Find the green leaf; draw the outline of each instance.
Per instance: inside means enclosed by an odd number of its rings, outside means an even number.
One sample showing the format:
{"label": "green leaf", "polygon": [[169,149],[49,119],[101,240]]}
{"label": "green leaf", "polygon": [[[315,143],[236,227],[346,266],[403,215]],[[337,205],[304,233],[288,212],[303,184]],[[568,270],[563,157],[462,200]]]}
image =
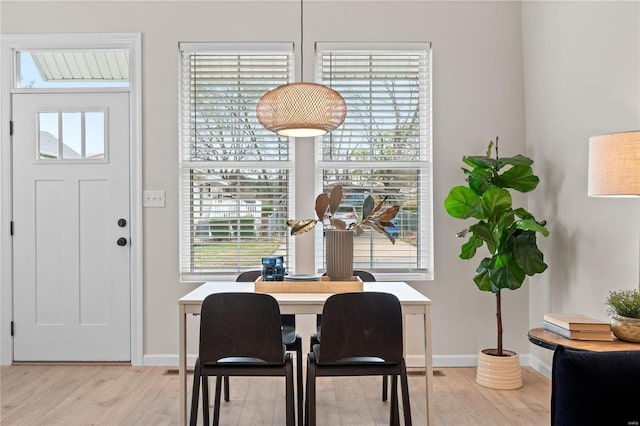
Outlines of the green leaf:
{"label": "green leaf", "polygon": [[513,210],[509,210],[503,213],[502,213],[499,219],[498,223],[498,227],[501,231],[500,230],[501,235],[502,233],[513,225],[515,219]]}
{"label": "green leaf", "polygon": [[514,242],[514,258],[517,263],[527,275],[531,276],[535,274],[544,272],[548,266],[543,259],[543,253],[537,248],[535,234],[532,232],[526,232],[515,237]]}
{"label": "green leaf", "polygon": [[449,194],[445,200],[444,203],[446,211],[453,217],[461,219],[465,219],[473,216],[480,212],[481,204],[480,197],[472,190],[464,186],[456,186],[450,190]]}
{"label": "green leaf", "polygon": [[536,232],[540,232],[543,236],[547,237],[549,235],[549,231],[545,227],[541,225],[533,219],[523,219],[516,222],[516,226],[518,229]]}
{"label": "green leaf", "polygon": [[515,215],[520,218],[523,219],[533,218],[533,215],[529,212],[523,208],[518,208],[514,210]]}
{"label": "green leaf", "polygon": [[496,183],[498,186],[512,188],[524,193],[529,192],[535,189],[539,182],[539,178],[533,174],[533,172],[530,166],[514,166],[502,174],[496,179]]}
{"label": "green leaf", "polygon": [[496,187],[491,187],[486,190],[482,196],[481,203],[483,212],[486,218],[501,214],[511,208],[512,200],[510,193],[504,189]]}
{"label": "green leaf", "polygon": [[504,157],[499,159],[499,169],[506,165],[519,166],[529,166],[533,164],[533,160],[520,154],[513,157]]}
{"label": "green leaf", "polygon": [[514,260],[504,266],[495,268],[490,267],[493,259],[485,258],[476,270],[476,274],[474,277],[474,281],[480,290],[485,291],[490,291],[495,294],[502,289],[508,289],[515,290],[521,286],[526,276],[524,272]]}
{"label": "green leaf", "polygon": [[492,291],[490,280],[489,271],[489,265],[492,260],[488,258],[484,258],[480,263],[476,271],[475,275],[473,279],[477,287],[482,291]]}
{"label": "green leaf", "polygon": [[464,156],[462,160],[463,162],[472,167],[490,168],[496,169],[498,165],[498,161],[487,156]]}
{"label": "green leaf", "polygon": [[507,251],[507,253],[494,256],[492,260],[491,268],[499,268],[507,266],[511,261],[512,257],[511,253]]}
{"label": "green leaf", "polygon": [[469,231],[473,233],[473,235],[481,240],[486,242],[490,253],[493,253],[497,244],[498,240],[495,233],[493,231],[493,227],[486,222],[481,221],[476,224],[469,227]]}
{"label": "green leaf", "polygon": [[491,181],[493,174],[488,170],[483,168],[475,167],[468,175],[468,182],[469,186],[476,194],[481,195],[491,186]]}
{"label": "green leaf", "polygon": [[463,244],[461,248],[461,252],[459,256],[462,259],[470,259],[475,255],[477,248],[481,247],[483,244],[482,240],[472,235],[467,242]]}
{"label": "green leaf", "polygon": [[508,289],[513,290],[520,288],[526,276],[525,273],[515,260],[513,260],[507,265],[496,269],[490,273],[490,281],[493,293],[495,293],[501,289]]}

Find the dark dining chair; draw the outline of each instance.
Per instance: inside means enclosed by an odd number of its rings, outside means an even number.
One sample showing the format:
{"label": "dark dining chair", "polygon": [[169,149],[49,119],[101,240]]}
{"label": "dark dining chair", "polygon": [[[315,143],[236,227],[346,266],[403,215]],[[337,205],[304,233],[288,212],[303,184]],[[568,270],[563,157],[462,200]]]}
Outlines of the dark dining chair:
{"label": "dark dining chair", "polygon": [[[321,328],[322,315],[318,314],[316,317],[316,332],[310,336],[310,350],[312,350],[313,346],[320,342]],[[358,277],[364,282],[376,282],[375,276],[371,273],[367,271],[361,270],[353,270],[353,275]],[[385,375],[382,380],[382,401],[387,401],[388,397],[388,381]]]}
{"label": "dark dining chair", "polygon": [[221,383],[222,376],[282,376],[286,378],[286,426],[295,426],[295,414],[293,380],[293,365],[291,353],[287,353],[282,343],[280,310],[277,302],[271,295],[255,293],[216,293],[206,297],[203,302],[201,312],[199,352],[195,365],[190,422],[191,426],[196,426],[200,385],[202,385],[203,423],[209,426],[209,399],[208,376],[216,376],[216,384],[213,425],[219,425]]}
{"label": "dark dining chair", "polygon": [[[298,425],[302,425],[303,400],[302,345],[302,339],[300,335],[296,333],[296,328],[295,315],[281,315],[282,329],[282,341],[285,346],[287,351],[295,351],[296,355],[297,398],[298,414]],[[236,282],[254,282],[261,274],[261,270],[251,270],[240,273],[236,278]],[[224,395],[225,401],[229,401],[229,376],[224,377]]]}
{"label": "dark dining chair", "polygon": [[411,417],[406,366],[403,354],[403,330],[401,305],[396,296],[387,293],[373,292],[356,292],[331,295],[324,304],[322,320],[322,335],[320,343],[313,346],[312,351],[308,354],[307,369],[305,424],[316,426],[316,377],[322,377],[387,375],[391,377],[390,425],[400,424],[397,385],[397,377],[400,377],[405,425],[411,425]]}
{"label": "dark dining chair", "polygon": [[[320,339],[321,331],[322,319],[322,315],[318,314],[316,317],[316,333],[313,333],[310,338],[310,350],[312,349],[313,345],[318,344]],[[373,274],[367,271],[361,270],[353,270],[353,275],[359,277],[362,282],[375,282],[376,280]],[[326,276],[325,272],[322,276]]]}

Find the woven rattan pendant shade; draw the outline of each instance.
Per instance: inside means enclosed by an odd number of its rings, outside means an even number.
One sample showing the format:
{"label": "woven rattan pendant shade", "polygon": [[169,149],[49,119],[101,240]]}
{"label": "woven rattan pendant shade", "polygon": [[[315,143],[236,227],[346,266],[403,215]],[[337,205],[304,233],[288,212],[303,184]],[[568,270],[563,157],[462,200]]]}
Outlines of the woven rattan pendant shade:
{"label": "woven rattan pendant shade", "polygon": [[287,136],[310,137],[323,135],[336,129],[342,124],[346,116],[347,110],[344,98],[336,91],[326,86],[314,83],[304,83],[300,82],[283,85],[267,92],[260,98],[256,109],[258,121],[267,129],[280,135]]}

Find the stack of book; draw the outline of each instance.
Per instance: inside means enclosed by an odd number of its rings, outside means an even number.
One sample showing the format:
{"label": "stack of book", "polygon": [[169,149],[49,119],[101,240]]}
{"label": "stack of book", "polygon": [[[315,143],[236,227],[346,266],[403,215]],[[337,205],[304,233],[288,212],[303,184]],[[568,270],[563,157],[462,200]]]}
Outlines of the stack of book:
{"label": "stack of book", "polygon": [[568,339],[583,340],[612,341],[613,337],[609,323],[601,321],[579,314],[555,313],[544,314],[544,329],[560,335]]}

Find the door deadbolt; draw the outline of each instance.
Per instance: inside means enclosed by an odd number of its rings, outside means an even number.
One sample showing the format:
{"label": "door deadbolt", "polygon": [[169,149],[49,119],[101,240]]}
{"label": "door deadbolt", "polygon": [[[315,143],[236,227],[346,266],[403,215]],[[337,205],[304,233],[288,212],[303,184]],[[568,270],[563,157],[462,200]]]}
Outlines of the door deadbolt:
{"label": "door deadbolt", "polygon": [[123,237],[122,237],[117,240],[117,245],[120,246],[126,246],[127,244],[127,239]]}
{"label": "door deadbolt", "polygon": [[126,226],[127,224],[127,223],[126,219],[122,218],[121,218],[117,220],[117,225],[122,228]]}

